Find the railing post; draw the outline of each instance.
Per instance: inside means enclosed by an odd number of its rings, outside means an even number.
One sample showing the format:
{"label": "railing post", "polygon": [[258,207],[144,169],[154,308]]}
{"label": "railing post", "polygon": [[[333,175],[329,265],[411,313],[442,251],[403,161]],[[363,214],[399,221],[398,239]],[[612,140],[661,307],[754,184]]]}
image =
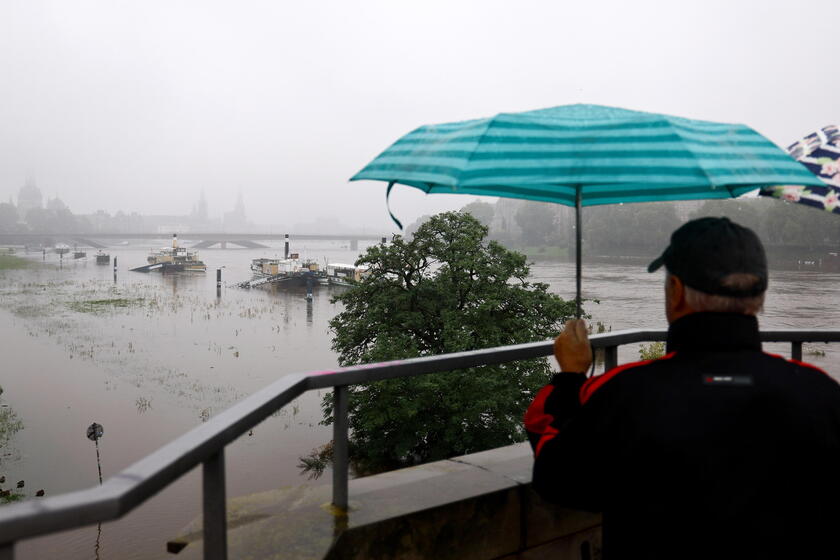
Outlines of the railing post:
{"label": "railing post", "polygon": [[791,357],[793,360],[802,361],[802,341],[791,341]]}
{"label": "railing post", "polygon": [[225,484],[225,468],[224,447],[203,462],[203,516],[204,560],[227,560],[226,495]]}
{"label": "railing post", "polygon": [[349,468],[348,445],[348,432],[349,428],[348,413],[348,386],[334,386],[333,399],[334,403],[333,430],[333,506],[346,512],[348,508],[348,472]]}
{"label": "railing post", "polygon": [[609,371],[617,366],[618,346],[608,346],[604,348],[604,370],[605,372]]}
{"label": "railing post", "polygon": [[14,560],[14,543],[4,543],[0,545],[0,560]]}

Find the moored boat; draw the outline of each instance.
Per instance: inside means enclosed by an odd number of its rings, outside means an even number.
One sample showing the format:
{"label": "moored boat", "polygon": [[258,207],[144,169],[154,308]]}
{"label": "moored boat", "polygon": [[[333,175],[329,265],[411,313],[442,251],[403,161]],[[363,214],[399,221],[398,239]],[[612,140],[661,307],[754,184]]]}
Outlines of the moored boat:
{"label": "moored boat", "polygon": [[357,266],[352,264],[338,263],[329,263],[326,267],[326,273],[325,277],[330,285],[350,286],[361,281],[368,272],[368,268],[364,266]]}
{"label": "moored boat", "polygon": [[162,272],[206,272],[206,265],[198,257],[198,252],[190,250],[186,248],[178,246],[177,234],[173,234],[172,247],[165,247],[149,255],[147,259],[147,265],[131,269],[132,271],[147,272],[158,270]]}
{"label": "moored boat", "polygon": [[279,285],[292,286],[310,286],[320,283],[320,279],[324,277],[324,273],[316,261],[310,260],[301,260],[298,253],[291,253],[288,258],[283,259],[275,258],[261,258],[253,259],[250,267],[254,276],[252,280],[240,283],[241,287],[253,287],[270,283]]}

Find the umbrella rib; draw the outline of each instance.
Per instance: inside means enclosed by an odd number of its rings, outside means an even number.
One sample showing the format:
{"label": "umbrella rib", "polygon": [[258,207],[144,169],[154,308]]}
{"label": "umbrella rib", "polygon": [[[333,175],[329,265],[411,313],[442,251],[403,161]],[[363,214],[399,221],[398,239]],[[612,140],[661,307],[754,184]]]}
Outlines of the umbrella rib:
{"label": "umbrella rib", "polygon": [[[495,119],[495,117],[487,120],[487,122],[483,131],[476,140],[474,147],[465,161],[465,163],[458,175],[456,185],[461,184],[461,179],[463,174],[468,171],[468,169],[473,157],[477,151],[478,147],[484,139],[488,132],[492,123]],[[453,187],[457,190],[457,186]]]}
{"label": "umbrella rib", "polygon": [[[713,190],[717,186],[709,175],[704,165],[701,165],[699,160],[692,148],[686,146],[686,151],[695,162],[695,167],[699,168],[705,178]],[[681,142],[688,142],[681,133],[678,126],[673,123],[672,124],[670,119],[667,119],[672,126],[671,130],[679,137]],[[732,198],[732,192],[728,185],[727,185],[730,195]]]}

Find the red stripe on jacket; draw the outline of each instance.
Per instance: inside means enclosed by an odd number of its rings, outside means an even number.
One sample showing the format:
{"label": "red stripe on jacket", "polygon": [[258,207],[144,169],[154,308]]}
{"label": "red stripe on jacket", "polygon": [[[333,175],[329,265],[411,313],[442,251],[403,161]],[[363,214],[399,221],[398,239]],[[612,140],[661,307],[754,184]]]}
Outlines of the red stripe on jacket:
{"label": "red stripe on jacket", "polygon": [[649,364],[659,360],[670,359],[677,353],[672,352],[659,358],[651,360],[646,360],[625,364],[618,366],[599,376],[593,377],[587,380],[581,388],[579,395],[580,403],[583,404],[587,402],[598,389],[611,379],[620,373],[629,369]]}
{"label": "red stripe on jacket", "polygon": [[559,432],[557,429],[550,425],[549,425],[544,433],[538,442],[534,450],[535,457],[538,456],[542,448],[545,444],[556,436]]}
{"label": "red stripe on jacket", "polygon": [[538,434],[544,434],[554,419],[553,415],[545,413],[545,404],[547,399],[554,390],[555,386],[550,384],[543,387],[538,393],[527,410],[524,416],[524,422],[526,430]]}

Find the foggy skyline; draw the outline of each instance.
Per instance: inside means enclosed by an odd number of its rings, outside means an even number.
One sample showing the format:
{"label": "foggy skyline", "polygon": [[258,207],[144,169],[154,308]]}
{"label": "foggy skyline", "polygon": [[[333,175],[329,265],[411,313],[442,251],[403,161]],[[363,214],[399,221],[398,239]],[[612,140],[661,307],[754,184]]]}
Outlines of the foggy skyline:
{"label": "foggy skyline", "polygon": [[[324,2],[307,4],[274,2],[54,2],[1,0],[0,15],[0,201],[6,202],[31,177],[47,198],[58,196],[76,213],[134,211],[146,214],[188,214],[204,190],[211,217],[231,210],[241,191],[249,220],[263,224],[296,224],[329,217],[369,230],[394,231],[385,207],[385,186],[377,182],[348,183],[348,179],[395,140],[417,126],[573,103],[595,103],[701,119],[749,124],[783,148],[819,127],[840,122],[839,77],[830,54],[837,49],[838,2],[816,1],[799,11],[787,2],[601,2],[589,5],[561,2]],[[391,209],[406,225],[423,214],[462,207],[475,197],[430,195],[398,185],[391,196]]]}

